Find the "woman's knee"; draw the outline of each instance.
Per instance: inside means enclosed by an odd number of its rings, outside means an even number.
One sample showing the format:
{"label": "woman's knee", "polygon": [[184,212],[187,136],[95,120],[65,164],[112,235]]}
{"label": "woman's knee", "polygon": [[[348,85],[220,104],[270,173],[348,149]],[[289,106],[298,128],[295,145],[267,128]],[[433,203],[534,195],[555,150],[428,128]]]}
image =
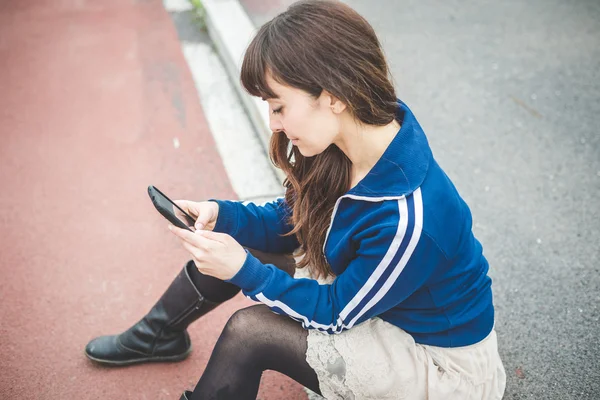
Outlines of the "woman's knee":
{"label": "woman's knee", "polygon": [[237,311],[230,317],[223,330],[221,339],[227,341],[231,348],[238,347],[240,352],[257,354],[269,347],[273,332],[277,328],[270,317],[279,317],[263,304],[258,304]]}
{"label": "woman's knee", "polygon": [[249,335],[253,336],[264,327],[264,321],[261,321],[261,315],[265,315],[265,312],[270,312],[269,308],[265,305],[259,304],[238,310],[231,316],[225,326],[224,330],[229,336],[233,336],[238,338],[242,338]]}

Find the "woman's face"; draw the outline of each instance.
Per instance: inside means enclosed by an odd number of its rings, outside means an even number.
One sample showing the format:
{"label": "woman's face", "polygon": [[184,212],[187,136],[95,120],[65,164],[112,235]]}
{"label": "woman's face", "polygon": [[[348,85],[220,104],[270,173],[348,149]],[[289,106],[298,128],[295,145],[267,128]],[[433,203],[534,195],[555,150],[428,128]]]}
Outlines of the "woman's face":
{"label": "woman's face", "polygon": [[319,154],[328,148],[335,140],[339,133],[340,128],[338,115],[334,110],[338,111],[339,105],[332,105],[333,97],[324,91],[319,98],[315,99],[305,91],[277,83],[268,73],[266,80],[273,93],[278,94],[278,98],[268,99],[270,116],[270,128],[274,134],[285,134],[298,149],[303,156],[310,157]]}

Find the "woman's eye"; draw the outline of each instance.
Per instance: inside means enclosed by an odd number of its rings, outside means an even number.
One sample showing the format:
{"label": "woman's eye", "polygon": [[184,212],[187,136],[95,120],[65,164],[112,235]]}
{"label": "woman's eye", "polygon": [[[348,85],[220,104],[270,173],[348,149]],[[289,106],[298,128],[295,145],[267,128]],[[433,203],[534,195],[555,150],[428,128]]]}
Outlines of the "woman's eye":
{"label": "woman's eye", "polygon": [[282,110],[283,106],[282,106],[277,109],[275,109],[271,112],[274,114],[280,114]]}

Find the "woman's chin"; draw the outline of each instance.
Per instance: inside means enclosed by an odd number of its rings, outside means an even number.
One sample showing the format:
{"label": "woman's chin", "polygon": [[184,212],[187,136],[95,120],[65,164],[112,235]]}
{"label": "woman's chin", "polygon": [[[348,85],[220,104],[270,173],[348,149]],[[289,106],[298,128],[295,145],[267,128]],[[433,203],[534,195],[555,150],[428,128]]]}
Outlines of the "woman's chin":
{"label": "woman's chin", "polygon": [[312,157],[317,155],[323,152],[325,150],[317,151],[313,148],[313,149],[308,148],[302,145],[298,146],[297,144],[296,146],[301,155],[308,158],[308,157]]}
{"label": "woman's chin", "polygon": [[312,157],[318,154],[319,153],[312,152],[302,148],[298,147],[299,152],[305,157],[307,158]]}

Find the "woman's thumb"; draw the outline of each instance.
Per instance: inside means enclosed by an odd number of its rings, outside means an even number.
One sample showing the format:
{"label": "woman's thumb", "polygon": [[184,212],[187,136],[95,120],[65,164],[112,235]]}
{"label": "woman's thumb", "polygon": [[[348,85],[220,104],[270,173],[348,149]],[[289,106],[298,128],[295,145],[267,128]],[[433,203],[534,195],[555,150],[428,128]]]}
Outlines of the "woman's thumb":
{"label": "woman's thumb", "polygon": [[195,229],[198,230],[202,230],[206,224],[206,223],[207,222],[202,220],[202,216],[200,216],[195,223]]}
{"label": "woman's thumb", "polygon": [[212,204],[207,205],[202,202],[198,203],[196,208],[198,216],[194,225],[196,230],[201,230],[205,229],[207,225],[214,224],[214,220],[216,220],[216,213]]}
{"label": "woman's thumb", "polygon": [[202,230],[209,223],[210,217],[207,212],[200,212],[198,217],[195,223],[195,229],[198,230]]}

